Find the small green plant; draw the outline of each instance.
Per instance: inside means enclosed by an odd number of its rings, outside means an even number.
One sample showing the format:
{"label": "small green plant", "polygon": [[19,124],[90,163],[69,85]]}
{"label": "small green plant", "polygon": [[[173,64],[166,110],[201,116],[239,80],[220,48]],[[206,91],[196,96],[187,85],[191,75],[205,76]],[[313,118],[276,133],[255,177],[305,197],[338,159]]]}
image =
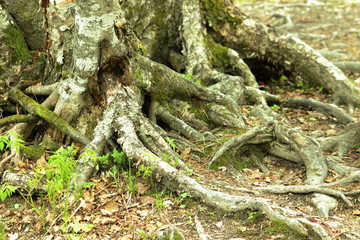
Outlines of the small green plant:
{"label": "small green plant", "polygon": [[144,178],[149,178],[151,177],[153,172],[152,173],[152,168],[150,166],[146,166],[142,164],[138,167],[138,171],[136,172],[136,176],[138,177],[140,176]]}
{"label": "small green plant", "polygon": [[300,81],[301,82],[297,82],[296,87],[300,88],[303,87],[304,87],[304,83]]}
{"label": "small green plant", "polygon": [[0,240],[5,240],[6,238],[6,224],[2,221],[4,220],[0,220]]}
{"label": "small green plant", "polygon": [[90,189],[91,187],[96,185],[96,183],[92,182],[83,182],[82,185],[83,188],[86,189]]}
{"label": "small green plant", "polygon": [[254,212],[247,212],[248,215],[247,222],[252,223],[259,221],[264,217],[264,214],[261,212],[256,211]]}
{"label": "small green plant", "polygon": [[[63,148],[58,149],[51,157],[50,155],[46,168],[40,170],[45,170],[46,186],[47,198],[55,214],[63,212],[62,213],[65,218],[69,206],[68,197],[71,193],[70,179],[75,176],[73,172],[76,166],[75,156],[77,155],[77,150],[72,146],[70,146],[65,149]],[[38,178],[43,176],[39,175]],[[60,201],[63,204],[59,204]]]}
{"label": "small green plant", "polygon": [[135,179],[132,174],[130,169],[126,174],[127,176],[126,181],[127,179],[127,184],[129,192],[133,194],[136,194],[138,189],[137,188],[135,181]]}
{"label": "small green plant", "polygon": [[125,167],[127,162],[126,157],[124,152],[119,152],[115,149],[113,149],[113,154],[112,152],[111,156],[113,159],[114,163],[118,165],[118,166],[123,168],[124,167]]}
{"label": "small green plant", "polygon": [[208,212],[208,216],[214,217],[213,216],[216,214],[213,212]]}
{"label": "small green plant", "polygon": [[181,75],[190,80],[194,82],[199,85],[203,84],[202,83],[201,80],[198,80],[194,78],[191,74],[181,74]]}
{"label": "small green plant", "polygon": [[9,183],[5,183],[1,186],[0,191],[0,199],[3,201],[14,193],[18,188],[13,186],[9,185]]}
{"label": "small green plant", "polygon": [[[110,154],[108,153],[105,155],[98,157],[97,160],[99,164],[101,169],[108,169],[107,174],[114,179],[113,182],[114,185],[119,186],[119,175],[122,170],[126,169],[130,169],[130,162],[127,161],[126,157],[124,152],[120,152],[115,149],[112,150],[114,151]],[[128,176],[128,178],[130,177],[132,176]],[[132,182],[131,180],[128,182]],[[128,163],[129,165],[126,164]]]}
{"label": "small green plant", "polygon": [[148,234],[144,231],[140,229],[137,228],[136,230],[140,236],[144,238],[148,238]]}
{"label": "small green plant", "polygon": [[155,208],[160,209],[161,209],[165,208],[165,204],[163,200],[161,199],[156,199],[155,203],[154,204]]}
{"label": "small green plant", "polygon": [[121,169],[123,169],[127,167],[126,162],[127,164],[127,160],[125,155],[124,152],[119,152],[115,149],[112,150],[114,151],[110,154],[108,153],[102,156],[100,156],[97,158],[98,162],[102,168],[108,168],[108,165],[112,163],[112,164],[116,165]]}
{"label": "small green plant", "polygon": [[280,110],[281,107],[275,104],[269,108],[271,108],[271,109],[275,111]]}
{"label": "small green plant", "polygon": [[176,151],[176,146],[174,142],[174,139],[168,138],[166,138],[166,140],[169,145],[172,149],[174,151]]}
{"label": "small green plant", "polygon": [[194,172],[194,169],[188,169],[184,170],[181,170],[183,173],[189,176],[192,176],[190,175],[194,174],[195,170]]}
{"label": "small green plant", "polygon": [[284,82],[289,80],[285,75],[281,75],[283,76],[280,76],[279,81],[280,83],[284,83]]}
{"label": "small green plant", "polygon": [[[182,193],[180,196],[179,203],[182,203],[185,199],[189,197],[189,194],[187,193]],[[186,205],[184,204],[182,204],[178,207],[183,209],[186,208]]]}
{"label": "small green plant", "polygon": [[[3,150],[10,148],[8,147],[12,147],[16,149],[16,151],[19,151],[20,148],[24,146],[23,144],[25,141],[20,138],[22,137],[18,134],[14,132],[9,132],[3,135],[0,135],[0,151],[5,151]],[[11,135],[13,138],[13,140],[10,139]]]}

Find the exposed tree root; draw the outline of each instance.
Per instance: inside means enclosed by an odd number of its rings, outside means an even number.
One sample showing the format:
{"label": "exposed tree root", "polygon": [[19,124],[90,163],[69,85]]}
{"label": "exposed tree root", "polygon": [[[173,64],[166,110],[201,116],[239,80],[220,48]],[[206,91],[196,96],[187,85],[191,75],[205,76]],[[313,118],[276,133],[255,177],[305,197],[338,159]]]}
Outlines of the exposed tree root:
{"label": "exposed tree root", "polygon": [[43,86],[36,86],[36,85],[26,88],[24,92],[27,94],[42,95],[49,95],[55,91],[59,84],[57,83],[52,84]]}
{"label": "exposed tree root", "polygon": [[69,136],[74,140],[83,144],[89,143],[89,139],[81,134],[68,123],[62,119],[55,113],[42,106],[19,90],[14,88],[9,91],[9,96],[14,100],[21,104],[28,112],[34,115],[38,116],[52,124],[57,127],[60,131]]}
{"label": "exposed tree root", "polygon": [[[151,167],[155,181],[176,192],[186,192],[210,206],[230,212],[252,209],[264,212],[270,220],[281,220],[294,230],[303,234],[314,232],[322,239],[331,239],[320,225],[301,218],[290,217],[279,213],[280,207],[270,204],[268,200],[247,195],[266,191],[274,193],[313,193],[313,203],[324,217],[338,204],[334,197],[342,199],[347,205],[353,206],[347,196],[358,192],[347,193],[325,188],[360,181],[359,169],[344,166],[331,157],[323,155],[325,151],[333,150],[341,156],[359,142],[359,123],[335,105],[322,103],[309,99],[282,99],[259,90],[256,80],[243,59],[247,58],[265,61],[297,74],[306,81],[313,81],[331,91],[343,102],[350,105],[360,105],[359,89],[350,83],[340,71],[304,43],[294,37],[281,35],[273,29],[256,23],[232,9],[228,9],[222,13],[214,1],[181,0],[181,10],[180,33],[175,37],[181,39],[177,50],[167,53],[175,59],[163,61],[173,63],[173,67],[184,71],[203,84],[199,84],[148,57],[133,33],[126,29],[125,19],[112,13],[112,5],[99,0],[107,10],[106,14],[94,11],[86,1],[82,1],[74,14],[83,21],[74,22],[73,33],[73,42],[80,46],[84,39],[90,39],[86,44],[86,51],[61,49],[61,54],[73,54],[72,59],[65,62],[58,61],[59,46],[63,46],[61,37],[55,34],[49,39],[54,43],[48,50],[51,60],[48,67],[54,69],[61,68],[66,76],[57,84],[39,87],[35,85],[24,90],[26,94],[50,95],[42,106],[15,87],[9,91],[9,96],[31,114],[17,121],[32,121],[15,125],[14,130],[27,138],[35,128],[38,119],[43,119],[61,132],[84,146],[84,150],[79,157],[72,184],[79,189],[96,170],[96,159],[111,142],[111,137],[116,137],[121,149],[135,167],[142,165]],[[267,144],[268,153],[305,165],[307,182],[310,186],[276,186],[253,189],[226,187],[245,195],[233,195],[212,190],[190,177],[192,171],[182,160],[181,153],[194,154],[199,143],[218,145],[215,126],[237,129],[240,133],[217,148],[208,164],[213,165],[226,153],[251,144]],[[347,124],[346,129],[337,136],[316,139],[290,127],[280,116],[268,107],[268,102],[275,103],[288,107],[300,107],[314,110],[335,118],[342,124]],[[4,171],[2,181],[27,188],[28,176]],[[240,109],[245,105],[260,121],[261,127],[250,128]],[[323,184],[329,168],[335,169],[346,178],[330,184]],[[60,137],[49,128],[44,136],[52,136],[59,141]],[[178,152],[165,141],[175,140]],[[220,1],[223,9],[233,5],[227,1]],[[198,223],[198,235],[208,238]],[[58,80],[60,73],[52,73],[52,80]],[[241,182],[241,176],[229,166],[233,173]],[[61,18],[53,18],[55,22],[62,26]],[[10,157],[16,157],[18,153],[13,149]],[[54,111],[50,111],[47,106],[55,107]],[[268,171],[267,166],[262,166],[263,171]],[[97,107],[97,113],[90,114]],[[45,189],[39,185],[39,192]],[[167,133],[175,130],[178,134]],[[86,133],[91,126],[91,134]],[[93,31],[98,33],[94,39]],[[206,120],[200,120],[203,115]]]}
{"label": "exposed tree root", "polygon": [[203,134],[194,129],[190,126],[188,125],[180,119],[177,118],[168,112],[165,108],[161,107],[159,107],[157,112],[159,116],[159,118],[169,125],[171,128],[182,134],[188,138],[198,140],[205,140],[206,136]]}
{"label": "exposed tree root", "polygon": [[207,234],[206,233],[200,221],[199,222],[197,215],[195,218],[195,223],[196,229],[200,239],[203,240],[213,239]]}
{"label": "exposed tree root", "polygon": [[16,123],[27,122],[32,121],[36,119],[37,118],[31,115],[13,115],[11,116],[10,116],[0,119],[0,127],[5,126],[11,123]]}
{"label": "exposed tree root", "polygon": [[[239,137],[237,137],[233,138],[223,144],[216,152],[208,163],[209,167],[221,156],[226,152],[230,150],[234,150],[234,148],[238,148],[242,145],[246,143],[250,140],[265,132],[265,129],[254,128]],[[269,141],[269,140],[265,138],[265,141],[262,142]],[[264,137],[260,139],[264,140]]]}
{"label": "exposed tree root", "polygon": [[325,138],[319,138],[322,148],[323,151],[327,151],[331,150],[331,151],[335,152],[341,156],[345,153],[346,153],[353,148],[352,147],[358,144],[360,140],[360,122],[355,122],[357,123],[348,124],[345,129],[345,130],[334,136],[329,137]]}
{"label": "exposed tree root", "polygon": [[353,172],[349,175],[349,176],[338,181],[337,181],[330,183],[324,184],[321,186],[329,187],[333,186],[337,186],[344,185],[352,183],[356,183],[360,182],[360,170]]}
{"label": "exposed tree root", "polygon": [[360,62],[334,62],[335,67],[336,66],[343,71],[348,71],[358,73],[360,72]]}
{"label": "exposed tree root", "polygon": [[278,104],[285,107],[296,108],[303,108],[319,112],[324,114],[328,116],[336,118],[339,121],[344,124],[347,124],[355,121],[351,116],[347,114],[344,110],[333,104],[324,103],[317,101],[313,99],[303,98],[281,98],[268,93],[265,93],[265,94],[267,101],[272,102],[270,103]]}
{"label": "exposed tree root", "polygon": [[138,119],[138,115],[141,115],[140,108],[137,102],[132,99],[135,93],[129,89],[122,89],[123,95],[122,99],[127,99],[120,104],[121,112],[116,120],[115,126],[120,136],[118,141],[127,156],[138,164],[144,164],[152,167],[155,175],[155,179],[174,191],[183,192],[187,192],[196,198],[200,198],[204,202],[209,205],[228,211],[236,211],[243,210],[248,208],[262,210],[271,220],[282,220],[291,228],[302,233],[307,233],[306,228],[295,219],[284,216],[279,214],[263,199],[241,196],[235,196],[207,189],[192,179],[160,159],[160,158],[148,150],[139,140],[135,129],[137,129],[134,119]]}
{"label": "exposed tree root", "polygon": [[[319,186],[310,185],[298,186],[300,185],[294,186],[275,186],[275,185],[267,187],[261,187],[257,188],[257,189],[270,192],[273,193],[312,193],[310,192],[320,193],[340,198],[349,206],[353,206],[353,205],[350,201],[345,195],[345,194],[339,191],[325,188],[321,186],[326,186],[326,183],[325,185]],[[330,185],[333,186],[335,185]]]}

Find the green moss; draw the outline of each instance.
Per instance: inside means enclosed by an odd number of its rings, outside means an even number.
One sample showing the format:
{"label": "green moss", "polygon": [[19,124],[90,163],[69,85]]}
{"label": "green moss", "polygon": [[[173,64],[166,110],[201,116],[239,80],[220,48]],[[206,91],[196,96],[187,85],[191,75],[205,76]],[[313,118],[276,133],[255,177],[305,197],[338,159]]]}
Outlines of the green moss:
{"label": "green moss", "polygon": [[232,165],[236,170],[241,171],[245,168],[251,168],[255,166],[253,162],[248,158],[237,158],[233,153],[229,152],[228,152],[219,157],[210,167],[211,170],[217,170],[222,166]]}
{"label": "green moss", "polygon": [[[229,151],[224,154],[217,159],[210,167],[212,170],[216,170],[222,166],[232,165],[236,170],[241,171],[245,168],[249,168],[258,167],[258,161],[261,162],[265,157],[268,151],[266,145],[262,146],[248,144],[250,145],[245,145],[235,151]],[[232,138],[222,138],[220,141],[218,140],[219,145],[231,139]],[[252,157],[255,157],[257,161],[254,161]]]}
{"label": "green moss", "polygon": [[145,46],[139,41],[137,41],[138,52],[139,50],[140,54],[147,56],[148,56],[148,53]]}
{"label": "green moss", "polygon": [[240,157],[243,156],[248,156],[252,155],[256,157],[256,158],[260,160],[266,157],[266,156],[268,152],[268,147],[266,144],[262,145],[254,145],[248,144],[250,145],[245,145],[240,148],[239,149],[236,154],[236,156]]}
{"label": "green moss", "polygon": [[43,73],[44,70],[46,65],[46,56],[44,52],[41,52],[38,57],[36,62],[35,65],[36,66],[35,69],[36,74],[40,74]]}
{"label": "green moss", "polygon": [[196,118],[200,119],[206,123],[208,123],[209,125],[210,121],[209,120],[206,112],[207,106],[208,103],[201,101],[193,101],[190,103],[191,105],[190,109],[189,107],[189,112],[193,113]]}
{"label": "green moss", "polygon": [[61,145],[55,141],[51,140],[46,140],[48,141],[42,141],[40,144],[42,148],[50,151],[55,151],[59,149]]}
{"label": "green moss", "polygon": [[165,103],[169,102],[172,98],[173,97],[172,92],[169,85],[167,81],[164,80],[164,76],[159,72],[159,73],[154,72],[154,74],[153,81],[152,81],[154,89],[151,96],[153,100],[154,100],[160,103]]}
{"label": "green moss", "polygon": [[23,35],[20,29],[16,26],[8,26],[4,31],[5,35],[3,39],[4,43],[12,49],[14,53],[14,56],[13,61],[18,61],[29,62],[32,60],[32,56],[28,49]]}
{"label": "green moss", "polygon": [[257,223],[264,220],[265,219],[265,215],[261,212],[257,211],[250,211],[252,212],[247,212],[248,216],[247,220],[246,218],[246,223],[247,225],[251,225],[255,223]]}
{"label": "green moss", "polygon": [[230,14],[226,9],[227,8],[224,0],[202,0],[203,8],[204,8],[206,13],[205,16],[206,20],[212,25],[217,25],[226,22],[233,25],[238,22],[239,22],[240,19],[238,19]]}
{"label": "green moss", "polygon": [[214,41],[211,37],[207,36],[209,37],[205,38],[205,45],[209,50],[211,55],[210,56],[213,66],[214,67],[220,71],[224,71],[224,69],[228,64],[229,66],[229,61],[228,52],[227,54],[228,49],[225,47],[215,42]]}
{"label": "green moss", "polygon": [[27,159],[36,160],[40,158],[45,152],[44,149],[41,148],[37,146],[31,145],[27,146],[23,146],[21,149],[21,152],[23,156]]}
{"label": "green moss", "polygon": [[299,240],[306,239],[306,235],[300,233],[293,230],[289,228],[285,222],[279,220],[275,220],[271,222],[269,226],[265,228],[261,235],[263,235],[267,234],[272,235],[278,234],[280,233],[285,235],[281,238],[279,239],[288,239]]}

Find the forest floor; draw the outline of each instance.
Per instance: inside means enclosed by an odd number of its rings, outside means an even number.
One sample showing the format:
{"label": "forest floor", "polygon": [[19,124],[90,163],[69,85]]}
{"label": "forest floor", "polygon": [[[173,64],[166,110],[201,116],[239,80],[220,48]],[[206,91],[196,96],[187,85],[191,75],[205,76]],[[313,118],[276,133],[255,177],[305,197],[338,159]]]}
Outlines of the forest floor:
{"label": "forest floor", "polygon": [[[34,200],[37,210],[41,210],[39,215],[17,194],[0,203],[0,239],[111,239],[151,239],[156,230],[168,225],[175,226],[183,232],[187,239],[200,239],[195,226],[197,221],[201,222],[205,232],[214,239],[304,239],[288,231],[279,223],[271,223],[262,213],[247,211],[231,214],[223,212],[201,204],[186,194],[179,195],[153,187],[150,181],[142,179],[133,173],[133,186],[129,181],[129,172],[118,175],[115,185],[114,179],[104,173],[90,180],[96,184],[84,192],[83,200],[70,207],[69,222],[63,225],[56,218],[51,208],[47,207],[46,199],[40,197]],[[309,37],[303,40],[315,48],[340,53],[330,60],[337,61],[358,61],[360,57],[360,4],[345,4],[329,3],[325,5],[298,5],[283,0],[287,3],[251,4],[240,6],[244,12],[270,25],[275,23],[271,15],[276,12],[290,15],[293,25],[287,31]],[[286,185],[299,185],[304,183],[306,170],[303,166],[273,157],[265,157],[264,162],[270,171],[266,172],[258,168],[245,169],[236,176],[232,176],[225,166],[216,171],[207,170],[207,159],[196,160],[191,158],[188,152],[181,152],[187,164],[196,170],[193,177],[216,190],[237,194],[251,194],[238,192],[224,187],[220,182],[239,187],[250,189],[255,187],[279,184]],[[327,219],[321,218],[311,203],[311,194],[266,194],[256,196],[268,199],[269,203],[293,210],[294,216],[303,216],[322,225],[332,235],[333,239],[348,239],[344,234],[351,232],[358,232],[360,240],[360,197],[349,197],[355,206],[351,208],[339,200],[339,205]],[[299,127],[308,133],[319,129],[324,135],[330,135],[344,127],[334,120],[319,113],[305,110],[284,109],[275,107],[276,111],[285,117],[293,127]],[[282,85],[267,80],[264,87],[268,91],[288,97],[305,97],[330,102],[329,96],[318,88],[295,85],[285,81]],[[360,167],[360,149],[355,149],[344,158],[348,166]],[[345,191],[360,190],[360,183],[338,188]],[[326,182],[332,182],[339,179],[335,172],[330,172]],[[354,79],[360,78],[359,73],[346,72],[348,76]],[[360,119],[360,110],[356,109],[353,117]]]}

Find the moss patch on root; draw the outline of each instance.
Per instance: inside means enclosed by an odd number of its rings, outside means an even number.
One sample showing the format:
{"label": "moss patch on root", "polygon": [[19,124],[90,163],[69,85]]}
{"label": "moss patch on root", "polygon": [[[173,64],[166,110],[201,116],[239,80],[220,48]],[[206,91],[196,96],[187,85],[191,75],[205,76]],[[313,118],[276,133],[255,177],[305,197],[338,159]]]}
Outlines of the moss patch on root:
{"label": "moss patch on root", "polygon": [[4,31],[5,34],[2,40],[3,40],[6,45],[13,50],[14,55],[12,60],[15,62],[31,62],[32,60],[32,56],[30,52],[27,47],[24,37],[21,31],[16,25],[12,25],[12,26],[7,27]]}

